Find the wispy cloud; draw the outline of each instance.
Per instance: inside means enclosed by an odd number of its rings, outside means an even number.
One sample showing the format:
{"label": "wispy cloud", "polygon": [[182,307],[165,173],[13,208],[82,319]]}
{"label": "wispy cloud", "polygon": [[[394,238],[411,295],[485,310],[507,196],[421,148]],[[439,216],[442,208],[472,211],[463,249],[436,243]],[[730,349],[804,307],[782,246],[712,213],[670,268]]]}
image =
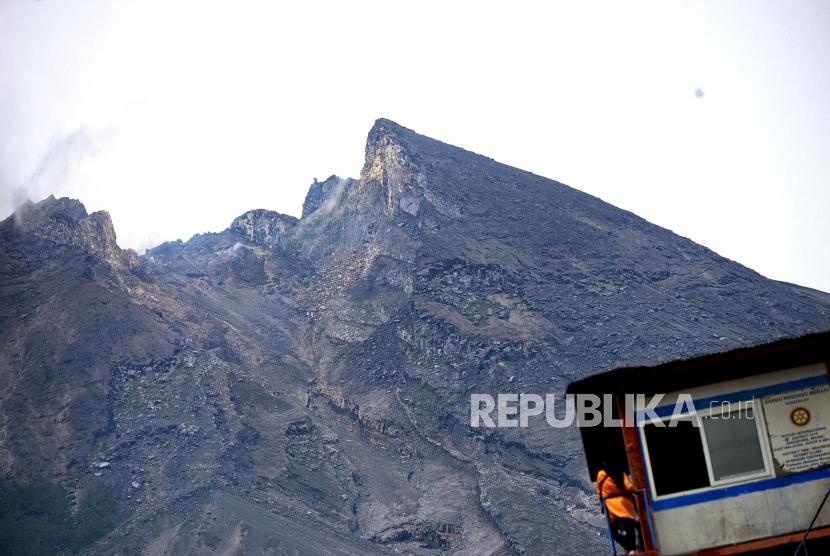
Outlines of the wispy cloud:
{"label": "wispy cloud", "polygon": [[25,182],[14,184],[8,176],[3,176],[3,197],[0,201],[4,213],[14,210],[27,200],[38,201],[51,194],[61,196],[67,189],[78,169],[83,162],[98,155],[114,134],[114,130],[94,131],[81,127],[67,134],[59,133],[52,138],[39,161]]}

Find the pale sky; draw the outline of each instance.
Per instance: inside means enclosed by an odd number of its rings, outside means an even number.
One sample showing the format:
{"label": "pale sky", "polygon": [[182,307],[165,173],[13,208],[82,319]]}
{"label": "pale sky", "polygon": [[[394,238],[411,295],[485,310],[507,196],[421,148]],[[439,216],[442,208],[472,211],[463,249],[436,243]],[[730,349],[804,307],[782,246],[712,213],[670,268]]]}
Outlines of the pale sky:
{"label": "pale sky", "polygon": [[576,187],[692,239],[769,277],[830,291],[830,3],[818,1],[552,2],[275,2],[0,0],[0,219],[27,197],[36,201],[50,194],[80,198],[90,210],[109,210],[121,245],[142,250],[163,241],[226,228],[235,216],[255,207],[297,215],[312,178],[359,175],[367,131],[377,117],[387,117],[419,132]]}

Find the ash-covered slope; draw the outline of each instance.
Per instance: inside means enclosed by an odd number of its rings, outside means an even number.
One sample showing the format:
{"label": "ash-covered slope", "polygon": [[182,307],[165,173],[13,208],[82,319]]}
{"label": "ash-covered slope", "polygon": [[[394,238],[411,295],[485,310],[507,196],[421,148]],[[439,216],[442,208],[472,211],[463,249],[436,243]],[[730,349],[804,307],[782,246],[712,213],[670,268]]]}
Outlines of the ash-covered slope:
{"label": "ash-covered slope", "polygon": [[595,496],[583,470],[576,432],[538,425],[528,429],[472,430],[468,427],[470,393],[560,392],[573,377],[622,365],[651,363],[830,327],[830,295],[769,280],[690,241],[572,188],[416,134],[388,120],[378,120],[369,135],[364,168],[358,180],[333,178],[312,185],[299,219],[260,209],[245,213],[225,231],[159,246],[140,259],[116,246],[108,216],[87,214],[78,202],[50,199],[25,208],[0,226],[0,429],[0,468],[7,485],[34,480],[60,483],[80,510],[102,484],[119,509],[107,535],[86,548],[93,553],[368,553],[467,553],[596,554],[605,549]]}

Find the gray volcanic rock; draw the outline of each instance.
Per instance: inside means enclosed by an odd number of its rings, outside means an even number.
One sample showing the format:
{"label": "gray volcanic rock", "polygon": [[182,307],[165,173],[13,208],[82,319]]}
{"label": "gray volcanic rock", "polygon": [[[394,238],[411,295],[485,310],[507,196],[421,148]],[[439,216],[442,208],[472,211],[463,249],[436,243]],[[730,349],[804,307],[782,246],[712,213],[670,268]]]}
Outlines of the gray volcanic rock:
{"label": "gray volcanic rock", "polygon": [[121,250],[116,243],[116,236],[110,216],[106,211],[99,211],[88,215],[84,206],[77,200],[65,198],[57,199],[51,195],[40,203],[35,204],[28,201],[17,210],[14,216],[15,222],[19,228],[33,235],[47,240],[58,245],[79,247],[89,254],[96,256],[117,267],[128,268],[138,266],[137,255],[131,250]]}
{"label": "gray volcanic rock", "polygon": [[98,484],[108,485],[120,511],[113,529],[86,549],[91,553],[338,553],[598,554],[605,550],[604,530],[593,488],[585,475],[577,431],[548,428],[543,422],[525,429],[482,430],[469,428],[469,394],[509,392],[561,393],[571,379],[622,365],[651,363],[830,328],[830,294],[770,280],[693,242],[572,188],[419,135],[388,120],[378,120],[368,135],[365,164],[358,180],[332,177],[312,185],[299,220],[263,209],[247,212],[224,231],[161,245],[134,262],[116,246],[110,226],[74,201],[46,199],[0,224],[0,325],[5,333],[0,351],[0,471],[7,482],[51,481],[67,488],[71,503],[84,507],[84,494]]}
{"label": "gray volcanic rock", "polygon": [[315,179],[314,183],[310,187],[303,204],[302,213],[303,220],[313,213],[318,212],[318,216],[329,213],[336,207],[345,186],[347,185],[345,181],[333,174],[323,182],[319,182]]}
{"label": "gray volcanic rock", "polygon": [[236,218],[230,226],[230,230],[241,234],[249,241],[266,245],[273,248],[284,246],[292,236],[292,232],[298,221],[296,218],[271,211],[256,209],[248,212]]}

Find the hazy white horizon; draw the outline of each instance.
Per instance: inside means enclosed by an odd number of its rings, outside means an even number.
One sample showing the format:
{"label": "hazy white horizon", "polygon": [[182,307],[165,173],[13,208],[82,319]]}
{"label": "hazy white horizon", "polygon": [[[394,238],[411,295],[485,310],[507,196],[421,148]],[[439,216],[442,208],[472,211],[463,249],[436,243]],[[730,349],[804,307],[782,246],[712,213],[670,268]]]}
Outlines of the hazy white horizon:
{"label": "hazy white horizon", "polygon": [[310,182],[331,175],[358,177],[366,135],[376,117],[386,117],[418,132],[576,187],[694,240],[769,277],[830,291],[830,151],[830,4],[815,1],[498,3],[492,2],[305,2],[291,5],[245,2],[6,1],[0,6],[0,219],[27,197],[37,201],[51,194],[80,198],[90,211],[104,209],[111,213],[121,245],[138,249],[208,231],[220,231],[244,211],[260,207],[297,215]]}

